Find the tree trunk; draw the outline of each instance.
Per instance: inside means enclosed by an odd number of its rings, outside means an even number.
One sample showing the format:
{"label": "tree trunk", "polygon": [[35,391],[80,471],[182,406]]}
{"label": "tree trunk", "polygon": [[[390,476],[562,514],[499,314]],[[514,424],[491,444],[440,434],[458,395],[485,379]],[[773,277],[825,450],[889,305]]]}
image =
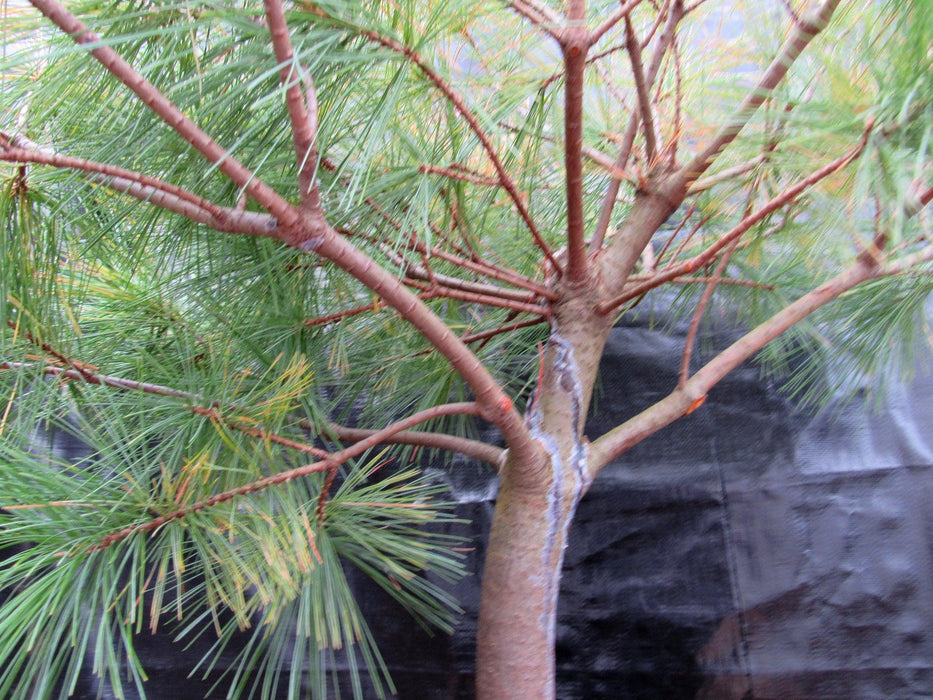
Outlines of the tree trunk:
{"label": "tree trunk", "polygon": [[597,280],[592,278],[572,288],[558,288],[561,300],[554,305],[550,338],[543,352],[536,396],[525,413],[530,434],[542,448],[539,463],[530,463],[510,453],[502,474],[483,575],[477,654],[477,695],[480,700],[551,698],[555,696],[554,643],[559,582],[569,527],[579,500],[589,487],[588,444],[582,432],[601,353],[613,320],[591,312],[599,298]]}
{"label": "tree trunk", "polygon": [[548,461],[550,472],[536,484],[518,483],[504,474],[500,486],[484,569],[477,646],[477,699],[482,700],[555,698],[555,678],[554,647],[559,581],[569,527],[583,488],[578,476],[572,469],[561,469],[559,456]]}

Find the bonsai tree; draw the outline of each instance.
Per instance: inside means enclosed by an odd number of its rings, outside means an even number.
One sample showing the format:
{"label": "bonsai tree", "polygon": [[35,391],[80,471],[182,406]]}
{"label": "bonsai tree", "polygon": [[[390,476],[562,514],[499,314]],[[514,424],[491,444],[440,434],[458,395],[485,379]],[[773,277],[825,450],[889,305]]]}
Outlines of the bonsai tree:
{"label": "bonsai tree", "polygon": [[[181,640],[212,634],[216,650],[201,661],[206,674],[240,628],[251,635],[229,670],[230,695],[297,696],[304,682],[320,697],[329,691],[327,668],[338,655],[385,693],[393,688],[345,578],[344,567],[357,566],[427,625],[449,626],[456,606],[433,581],[459,573],[458,545],[436,528],[448,515],[439,486],[412,466],[430,458],[458,469],[475,460],[497,469],[499,490],[483,574],[477,655],[477,695],[487,699],[553,697],[555,616],[563,552],[576,506],[602,469],[641,440],[698,410],[715,383],[754,355],[802,392],[826,355],[840,364],[842,378],[891,366],[916,328],[931,287],[931,140],[933,136],[933,18],[924,3],[796,0],[758,5],[697,0],[442,2],[132,2],[36,0],[4,4],[0,149],[0,317],[0,500],[5,561],[0,572],[0,696],[68,695],[87,660],[120,697],[147,678],[133,638],[169,624]],[[602,435],[584,434],[605,341],[615,322],[655,288],[675,286],[675,312],[691,319],[676,385],[661,400]],[[692,357],[700,327],[715,294],[749,331],[703,364]],[[38,428],[75,433],[90,453],[75,463],[34,445]]]}

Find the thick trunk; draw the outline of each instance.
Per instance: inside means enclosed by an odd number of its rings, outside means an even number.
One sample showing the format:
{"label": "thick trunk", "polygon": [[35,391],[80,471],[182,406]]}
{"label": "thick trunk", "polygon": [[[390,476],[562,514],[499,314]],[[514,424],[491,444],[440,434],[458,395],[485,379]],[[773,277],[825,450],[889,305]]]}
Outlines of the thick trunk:
{"label": "thick trunk", "polygon": [[542,448],[540,464],[521,463],[512,455],[503,469],[484,570],[477,650],[477,689],[480,700],[554,698],[554,647],[559,581],[568,532],[577,504],[588,486],[588,445],[582,431],[598,361],[611,321],[582,312],[594,304],[590,289],[580,288],[577,295],[557,306],[549,341],[543,353],[537,395],[525,416],[531,434]]}
{"label": "thick trunk", "polygon": [[569,468],[562,468],[559,457],[550,461],[552,475],[535,488],[515,484],[505,476],[500,486],[484,570],[477,647],[477,697],[481,700],[526,700],[530,698],[554,698],[554,646],[559,580],[569,526],[583,488],[579,474]]}

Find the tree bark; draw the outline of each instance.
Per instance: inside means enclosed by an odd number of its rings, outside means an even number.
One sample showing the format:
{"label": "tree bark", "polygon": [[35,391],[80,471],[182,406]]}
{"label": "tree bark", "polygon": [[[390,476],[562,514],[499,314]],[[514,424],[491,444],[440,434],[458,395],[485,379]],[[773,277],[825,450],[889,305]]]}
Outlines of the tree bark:
{"label": "tree bark", "polygon": [[555,675],[554,648],[559,581],[569,526],[582,491],[578,475],[568,469],[561,469],[559,460],[547,460],[549,474],[536,485],[530,486],[509,478],[507,471],[501,481],[484,569],[477,646],[477,697],[481,700],[499,700],[555,697]]}
{"label": "tree bark", "polygon": [[502,473],[484,570],[477,647],[477,697],[483,700],[555,698],[555,672],[554,649],[559,583],[569,528],[579,501],[589,486],[588,445],[582,431],[599,362],[612,319],[592,312],[599,300],[599,280],[590,280],[582,285],[559,289],[561,299],[555,304],[550,338],[542,353],[537,393],[524,418],[532,436],[542,448],[538,463],[522,462],[510,452]]}

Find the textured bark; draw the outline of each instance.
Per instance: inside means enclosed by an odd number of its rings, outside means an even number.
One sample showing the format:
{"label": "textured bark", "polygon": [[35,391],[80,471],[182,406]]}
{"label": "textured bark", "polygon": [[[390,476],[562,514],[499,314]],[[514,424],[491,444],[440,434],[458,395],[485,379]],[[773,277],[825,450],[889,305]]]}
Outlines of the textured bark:
{"label": "textured bark", "polygon": [[503,470],[484,570],[477,653],[477,692],[480,699],[525,698],[553,698],[555,685],[554,648],[559,582],[568,532],[578,502],[588,488],[588,443],[582,432],[599,362],[612,320],[593,312],[600,297],[598,279],[580,286],[560,289],[562,299],[556,304],[549,341],[543,351],[537,394],[525,416],[531,435],[543,447],[540,464],[520,465],[512,457]]}
{"label": "textured bark", "polygon": [[553,650],[556,624],[556,609],[560,575],[567,533],[581,491],[579,475],[561,468],[552,460],[546,460],[548,468],[543,479],[531,487],[518,484],[510,477],[508,468],[501,481],[484,571],[477,646],[477,697],[483,700],[554,698],[554,682],[555,672]]}

